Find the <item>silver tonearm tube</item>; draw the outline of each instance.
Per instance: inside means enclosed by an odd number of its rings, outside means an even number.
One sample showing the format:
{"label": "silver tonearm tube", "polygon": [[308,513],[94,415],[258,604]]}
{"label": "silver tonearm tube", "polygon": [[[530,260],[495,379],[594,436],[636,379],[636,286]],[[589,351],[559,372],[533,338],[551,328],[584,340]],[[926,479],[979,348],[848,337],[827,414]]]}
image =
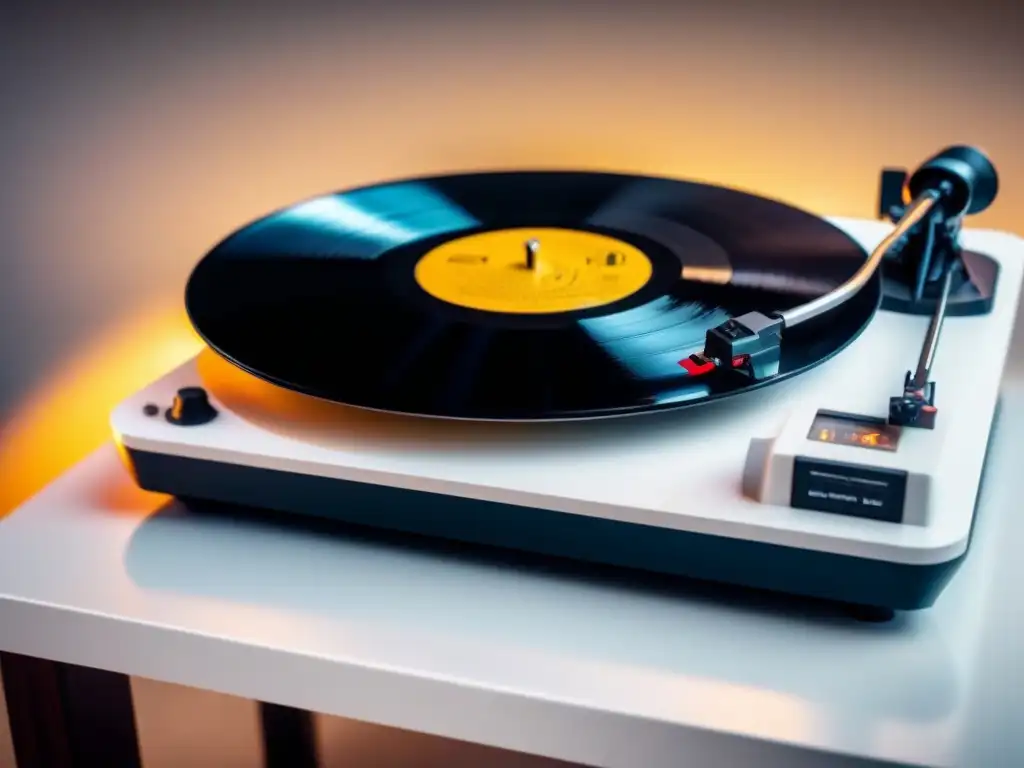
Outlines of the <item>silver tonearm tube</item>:
{"label": "silver tonearm tube", "polygon": [[887,254],[918,224],[933,210],[940,198],[939,191],[928,190],[911,204],[892,231],[883,239],[856,273],[840,286],[810,302],[782,312],[778,313],[786,329],[839,307],[857,293],[871,278]]}

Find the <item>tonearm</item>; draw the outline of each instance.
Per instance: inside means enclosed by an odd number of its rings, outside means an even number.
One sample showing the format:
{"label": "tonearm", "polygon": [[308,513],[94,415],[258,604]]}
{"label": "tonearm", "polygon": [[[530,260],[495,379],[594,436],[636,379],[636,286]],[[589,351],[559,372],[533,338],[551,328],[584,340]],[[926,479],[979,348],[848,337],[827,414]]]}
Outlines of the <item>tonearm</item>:
{"label": "tonearm", "polygon": [[[910,304],[927,300],[932,309],[931,320],[915,370],[906,372],[903,393],[890,399],[888,419],[894,425],[934,428],[936,413],[934,383],[929,377],[951,294],[966,278],[959,238],[964,217],[981,212],[990,206],[999,190],[996,170],[984,153],[972,147],[952,146],[935,155],[911,174],[888,170],[883,176],[883,208],[895,225],[853,276],[833,290],[805,304],[776,313],[749,312],[707,331],[704,350],[680,363],[685,369],[703,374],[715,371],[762,380],[777,375],[786,330],[842,307],[875,276],[883,260],[892,265],[888,273],[906,280]],[[900,201],[886,199],[886,191],[898,188]]]}

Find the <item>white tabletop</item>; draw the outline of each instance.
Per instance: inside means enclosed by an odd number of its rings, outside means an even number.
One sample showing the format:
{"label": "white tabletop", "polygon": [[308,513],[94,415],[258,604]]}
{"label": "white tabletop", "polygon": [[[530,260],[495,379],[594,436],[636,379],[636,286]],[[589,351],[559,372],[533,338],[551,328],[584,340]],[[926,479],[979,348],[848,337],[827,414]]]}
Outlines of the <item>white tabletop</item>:
{"label": "white tabletop", "polygon": [[0,649],[85,665],[419,731],[595,765],[641,767],[850,765],[839,754],[929,766],[1005,766],[1024,763],[1024,666],[1018,657],[1024,566],[1018,552],[1024,528],[1014,475],[1024,434],[1024,376],[1009,379],[987,473],[976,537],[967,562],[934,609],[884,625],[854,624],[821,607],[747,595],[643,583],[580,569],[441,551],[273,522],[185,514],[164,498],[136,491],[109,445],[92,456],[0,523]]}

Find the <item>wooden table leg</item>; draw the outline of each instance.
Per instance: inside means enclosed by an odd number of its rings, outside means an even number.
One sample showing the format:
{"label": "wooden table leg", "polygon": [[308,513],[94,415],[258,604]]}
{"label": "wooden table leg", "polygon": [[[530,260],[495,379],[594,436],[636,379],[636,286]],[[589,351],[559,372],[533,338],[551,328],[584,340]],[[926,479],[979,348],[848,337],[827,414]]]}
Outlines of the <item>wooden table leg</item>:
{"label": "wooden table leg", "polygon": [[259,708],[265,768],[315,768],[318,764],[314,719],[311,713],[301,710],[283,706],[260,702]]}
{"label": "wooden table leg", "polygon": [[112,768],[142,768],[129,678],[125,675],[4,652],[0,652],[0,665],[14,749],[18,768],[82,768],[101,766]]}

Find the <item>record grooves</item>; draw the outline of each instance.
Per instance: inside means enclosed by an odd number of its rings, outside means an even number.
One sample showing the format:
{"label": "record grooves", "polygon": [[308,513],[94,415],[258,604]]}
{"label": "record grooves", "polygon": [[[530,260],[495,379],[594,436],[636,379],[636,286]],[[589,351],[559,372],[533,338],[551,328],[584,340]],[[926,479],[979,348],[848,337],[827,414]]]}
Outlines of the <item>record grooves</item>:
{"label": "record grooves", "polygon": [[599,173],[478,173],[406,180],[327,195],[278,211],[230,235],[199,262],[189,281],[185,302],[194,327],[212,349],[245,371],[297,392],[369,409],[448,418],[507,420],[547,420],[604,417],[693,405],[779,381],[823,362],[851,342],[871,319],[881,297],[877,277],[839,310],[788,331],[778,375],[760,383],[729,375],[690,376],[678,362],[702,348],[705,331],[745,312],[786,310],[830,291],[855,273],[867,255],[855,241],[827,222],[783,204],[728,189],[659,178]]}

